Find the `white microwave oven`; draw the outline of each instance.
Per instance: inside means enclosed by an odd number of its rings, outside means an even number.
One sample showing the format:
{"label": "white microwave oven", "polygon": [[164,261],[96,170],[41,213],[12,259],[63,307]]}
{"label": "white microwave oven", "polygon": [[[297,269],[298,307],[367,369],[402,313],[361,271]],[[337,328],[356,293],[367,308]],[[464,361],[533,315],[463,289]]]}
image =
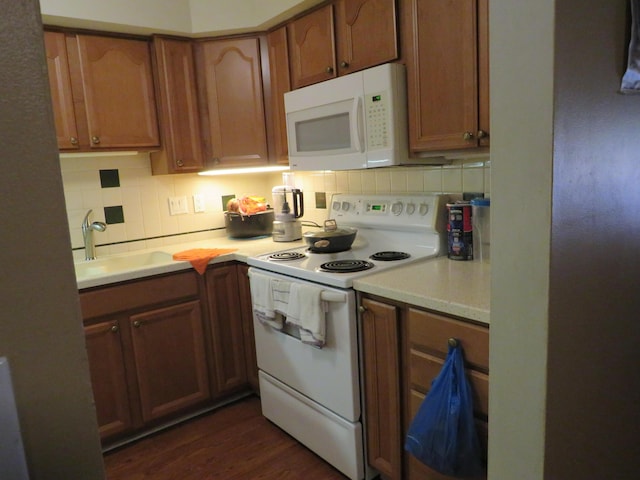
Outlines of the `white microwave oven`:
{"label": "white microwave oven", "polygon": [[412,163],[408,158],[406,80],[405,68],[403,64],[389,63],[288,92],[284,94],[290,169],[295,170],[344,170],[391,166]]}

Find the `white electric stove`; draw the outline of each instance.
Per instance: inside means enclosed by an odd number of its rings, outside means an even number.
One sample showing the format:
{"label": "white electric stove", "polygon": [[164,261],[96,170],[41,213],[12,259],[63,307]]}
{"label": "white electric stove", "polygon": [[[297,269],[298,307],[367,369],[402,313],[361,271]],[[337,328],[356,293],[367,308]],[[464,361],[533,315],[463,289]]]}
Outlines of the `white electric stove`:
{"label": "white electric stove", "polygon": [[[337,220],[338,228],[349,226],[358,229],[356,239],[349,250],[335,253],[313,253],[306,246],[280,250],[248,259],[249,265],[281,274],[341,288],[351,288],[353,279],[442,254],[446,251],[445,217],[443,213],[447,197],[440,195],[374,195],[337,194],[332,197],[328,218]],[[304,231],[312,231],[314,227],[305,227]]]}
{"label": "white electric stove", "polygon": [[[287,328],[286,316],[283,328],[278,329],[262,322],[254,314],[254,330],[262,409],[263,415],[335,467],[351,480],[370,480],[378,474],[366,460],[360,365],[361,358],[356,294],[352,287],[353,279],[446,253],[445,215],[444,208],[446,197],[435,195],[365,195],[335,194],[332,199],[328,218],[337,220],[338,228],[353,227],[357,229],[357,235],[350,249],[336,253],[312,253],[305,247],[286,249],[248,259],[253,294],[255,281],[257,291],[266,281],[273,282],[272,292],[280,293],[295,284],[321,289],[320,298],[324,306],[326,330],[325,343],[320,349],[304,343],[296,330]],[[337,265],[338,271],[325,271]]]}

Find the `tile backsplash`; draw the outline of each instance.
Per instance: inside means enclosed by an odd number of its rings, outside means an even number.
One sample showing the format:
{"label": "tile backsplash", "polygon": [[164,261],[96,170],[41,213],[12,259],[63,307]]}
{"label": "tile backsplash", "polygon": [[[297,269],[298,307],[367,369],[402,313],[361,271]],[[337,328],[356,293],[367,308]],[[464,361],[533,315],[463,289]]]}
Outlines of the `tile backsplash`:
{"label": "tile backsplash", "polygon": [[[271,187],[286,183],[302,189],[305,197],[305,219],[320,223],[326,218],[327,210],[323,207],[322,198],[328,202],[332,193],[447,193],[458,199],[463,192],[482,192],[490,196],[490,162],[488,157],[471,161],[457,160],[446,166],[418,166],[349,171],[294,172],[206,177],[190,174],[152,176],[148,153],[124,153],[63,156],[61,164],[70,234],[75,259],[83,258],[82,220],[89,209],[93,210],[92,220],[109,221],[107,231],[94,233],[98,256],[209,238],[214,230],[224,230],[223,197],[230,195],[240,196],[247,194],[264,196],[271,202]],[[186,197],[188,213],[171,216],[169,210],[169,197]],[[193,195],[200,195],[204,201],[204,212],[194,212]]]}

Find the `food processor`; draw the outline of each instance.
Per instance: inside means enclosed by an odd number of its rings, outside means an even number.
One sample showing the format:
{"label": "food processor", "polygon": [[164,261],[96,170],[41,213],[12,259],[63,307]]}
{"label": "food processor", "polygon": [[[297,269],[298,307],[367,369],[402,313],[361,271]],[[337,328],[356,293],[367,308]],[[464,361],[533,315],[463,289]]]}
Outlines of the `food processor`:
{"label": "food processor", "polygon": [[272,189],[272,195],[275,218],[273,225],[272,239],[276,242],[288,242],[298,240],[302,238],[301,223],[299,219],[304,215],[304,209],[303,194],[302,190],[286,185],[277,186]]}

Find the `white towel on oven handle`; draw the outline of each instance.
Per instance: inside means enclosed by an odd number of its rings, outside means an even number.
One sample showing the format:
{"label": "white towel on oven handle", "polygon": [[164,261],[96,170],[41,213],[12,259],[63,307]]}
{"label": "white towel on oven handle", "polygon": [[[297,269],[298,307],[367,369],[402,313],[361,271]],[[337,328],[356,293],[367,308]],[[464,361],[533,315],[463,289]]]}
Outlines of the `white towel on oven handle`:
{"label": "white towel on oven handle", "polygon": [[292,281],[289,296],[289,301],[286,321],[299,327],[301,341],[319,348],[321,348],[325,345],[326,323],[326,315],[327,307],[326,302],[321,299],[323,289],[312,285],[296,283]]}
{"label": "white towel on oven handle", "polygon": [[260,323],[269,325],[274,328],[279,330],[283,327],[281,315],[276,315],[272,285],[272,277],[259,273],[255,271],[251,271],[250,280],[250,287],[252,302],[253,314]]}

